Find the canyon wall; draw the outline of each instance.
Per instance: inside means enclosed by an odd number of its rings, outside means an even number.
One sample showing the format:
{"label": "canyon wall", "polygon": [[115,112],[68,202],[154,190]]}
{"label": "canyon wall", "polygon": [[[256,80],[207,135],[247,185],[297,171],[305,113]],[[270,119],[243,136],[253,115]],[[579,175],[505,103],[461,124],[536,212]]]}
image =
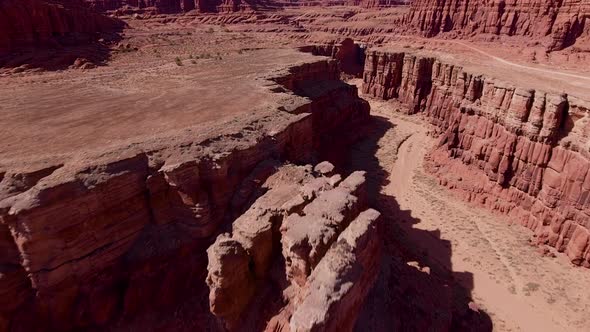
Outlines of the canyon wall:
{"label": "canyon wall", "polygon": [[[356,88],[340,82],[337,63],[333,60],[320,60],[312,63],[296,66],[263,78],[270,92],[286,102],[279,109],[263,110],[237,119],[239,126],[224,126],[212,134],[202,130],[188,130],[179,135],[117,148],[109,152],[91,153],[38,163],[0,166],[0,312],[0,331],[73,330],[99,328],[149,312],[172,308],[186,298],[204,292],[208,248],[219,232],[228,227],[260,194],[260,184],[274,172],[283,160],[301,163],[312,162],[334,145],[334,141],[345,142],[353,137],[343,135],[369,117],[369,104],[358,97]],[[195,313],[205,318],[211,316],[195,307]],[[206,318],[203,326],[210,325]]]}
{"label": "canyon wall", "polygon": [[566,94],[555,94],[513,85],[465,70],[461,67],[440,60],[432,56],[398,50],[374,50],[367,54],[362,90],[367,94],[384,99],[397,99],[407,106],[408,113],[421,113],[430,121],[441,142],[431,153],[428,162],[430,170],[439,177],[442,184],[454,190],[468,200],[509,215],[534,231],[537,243],[550,245],[567,254],[574,264],[590,267],[590,148],[588,141],[590,130],[590,103]]}
{"label": "canyon wall", "polygon": [[310,53],[314,55],[327,56],[338,60],[340,69],[343,73],[357,77],[361,77],[363,72],[366,45],[356,44],[351,38],[346,38],[340,42],[334,42],[327,44],[305,46],[300,48],[301,51]]}
{"label": "canyon wall", "polygon": [[59,44],[76,44],[89,42],[97,39],[97,33],[113,31],[123,27],[123,22],[94,12],[86,8],[83,2],[74,0],[51,1],[37,0],[1,0],[0,5],[0,54],[10,52],[23,47],[52,46]]}
{"label": "canyon wall", "polygon": [[574,44],[578,38],[583,37],[587,40],[590,35],[590,2],[582,0],[514,0],[510,1],[498,0],[489,1],[479,0],[475,1],[459,0],[414,0],[411,5],[410,13],[405,17],[405,23],[415,28],[429,37],[445,32],[455,31],[465,36],[471,36],[477,34],[485,34],[530,37],[543,43],[548,51],[559,50]]}
{"label": "canyon wall", "polygon": [[202,13],[229,13],[234,12],[275,10],[287,7],[312,6],[359,6],[367,8],[380,8],[397,6],[405,4],[405,1],[393,0],[298,0],[294,1],[276,0],[258,0],[254,1],[236,0],[84,0],[93,8],[100,11],[112,11],[133,12],[139,10],[151,10],[158,13],[179,13],[195,10]]}
{"label": "canyon wall", "polygon": [[91,7],[99,11],[104,11],[127,10],[131,11],[140,10],[151,10],[160,13],[176,13],[194,10],[201,12],[232,12],[250,10],[254,10],[265,7],[265,1],[220,0],[85,0]]}

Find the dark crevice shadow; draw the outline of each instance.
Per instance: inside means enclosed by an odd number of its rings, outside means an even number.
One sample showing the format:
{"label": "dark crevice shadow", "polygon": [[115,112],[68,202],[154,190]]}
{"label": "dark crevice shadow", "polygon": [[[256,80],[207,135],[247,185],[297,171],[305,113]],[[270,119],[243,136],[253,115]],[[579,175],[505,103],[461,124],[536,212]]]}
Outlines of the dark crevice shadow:
{"label": "dark crevice shadow", "polygon": [[422,230],[412,227],[421,220],[413,217],[411,211],[402,210],[394,197],[381,193],[381,188],[389,184],[389,171],[381,166],[376,156],[379,141],[388,130],[395,130],[395,126],[386,118],[374,116],[364,128],[365,138],[350,147],[350,152],[345,167],[347,172],[358,170],[367,170],[370,205],[381,211],[382,257],[378,278],[365,303],[356,325],[355,331],[491,331],[493,326],[489,315],[483,311],[472,310],[469,306],[473,287],[473,273],[454,271],[451,263],[452,247],[451,242],[440,238],[440,232]]}
{"label": "dark crevice shadow", "polygon": [[[91,36],[83,35],[56,38],[51,45],[39,46],[22,47],[7,54],[0,54],[0,69],[11,70],[16,73],[21,71],[38,69],[48,71],[64,70],[70,68],[73,64],[83,69],[106,65],[111,58],[114,51],[112,47],[122,40],[121,33],[122,27],[114,30],[113,32],[96,34]],[[117,50],[117,52],[129,52],[137,50],[129,48],[127,49]],[[75,60],[80,59],[79,64]]]}

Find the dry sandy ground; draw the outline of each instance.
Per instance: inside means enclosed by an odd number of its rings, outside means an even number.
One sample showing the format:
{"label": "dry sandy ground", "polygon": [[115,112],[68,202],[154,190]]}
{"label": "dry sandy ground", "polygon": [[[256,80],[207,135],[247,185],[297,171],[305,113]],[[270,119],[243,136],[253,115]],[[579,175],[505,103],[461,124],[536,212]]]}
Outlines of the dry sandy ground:
{"label": "dry sandy ground", "polygon": [[[410,249],[418,255],[422,255],[429,264],[452,270],[454,275],[459,276],[456,280],[470,291],[474,302],[491,317],[495,331],[590,331],[590,321],[587,314],[590,308],[590,293],[586,290],[590,280],[588,270],[571,266],[561,254],[556,258],[544,257],[527,243],[531,233],[519,225],[512,225],[507,218],[470,205],[452,196],[450,192],[438,185],[436,180],[425,173],[422,167],[424,157],[434,140],[427,135],[427,126],[416,117],[409,117],[395,112],[396,103],[371,100],[372,114],[391,124],[390,129],[383,133],[377,142],[376,159],[388,176],[381,189],[381,194],[394,197],[402,211],[391,219],[400,223]],[[413,238],[416,229],[438,234],[425,241],[424,237]],[[380,206],[381,211],[390,211],[386,206]]]}
{"label": "dry sandy ground", "polygon": [[144,23],[128,28],[120,49],[115,51],[108,65],[88,70],[72,69],[61,71],[0,75],[0,142],[0,157],[3,161],[45,155],[66,154],[80,150],[84,151],[138,142],[191,126],[200,125],[211,127],[244,113],[275,108],[280,101],[264,86],[269,84],[262,77],[300,62],[318,61],[317,57],[298,51],[279,42],[273,43],[263,36],[234,32],[225,27],[204,25]]}

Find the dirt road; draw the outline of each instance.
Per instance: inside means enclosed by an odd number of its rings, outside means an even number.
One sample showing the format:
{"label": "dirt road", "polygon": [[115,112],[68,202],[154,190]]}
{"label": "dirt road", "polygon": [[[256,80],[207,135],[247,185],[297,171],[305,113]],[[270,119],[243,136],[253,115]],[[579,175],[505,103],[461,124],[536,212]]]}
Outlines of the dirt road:
{"label": "dirt road", "polygon": [[[530,232],[519,225],[512,225],[507,218],[470,205],[456,198],[422,169],[424,157],[434,140],[428,136],[426,127],[416,116],[410,117],[394,112],[395,104],[371,100],[373,115],[379,119],[380,130],[374,133],[371,143],[360,144],[354,151],[353,164],[360,168],[373,152],[375,158],[368,170],[373,189],[378,191],[377,207],[386,215],[386,222],[398,223],[406,249],[423,259],[419,264],[450,271],[453,278],[468,292],[476,306],[483,310],[490,316],[495,331],[590,331],[590,322],[586,314],[590,308],[590,299],[587,292],[576,292],[586,288],[590,281],[590,273],[585,269],[572,267],[564,257],[544,257],[528,244]],[[399,206],[393,209],[384,197],[393,198]]]}

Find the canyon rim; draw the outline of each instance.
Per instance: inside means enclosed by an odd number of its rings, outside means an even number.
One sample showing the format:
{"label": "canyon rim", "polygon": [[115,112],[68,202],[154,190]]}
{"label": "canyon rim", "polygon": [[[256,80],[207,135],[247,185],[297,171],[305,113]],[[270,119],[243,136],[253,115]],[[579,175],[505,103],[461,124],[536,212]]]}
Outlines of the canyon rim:
{"label": "canyon rim", "polygon": [[590,87],[590,1],[326,0],[127,0],[0,0],[0,269],[0,331],[589,331],[590,297]]}

